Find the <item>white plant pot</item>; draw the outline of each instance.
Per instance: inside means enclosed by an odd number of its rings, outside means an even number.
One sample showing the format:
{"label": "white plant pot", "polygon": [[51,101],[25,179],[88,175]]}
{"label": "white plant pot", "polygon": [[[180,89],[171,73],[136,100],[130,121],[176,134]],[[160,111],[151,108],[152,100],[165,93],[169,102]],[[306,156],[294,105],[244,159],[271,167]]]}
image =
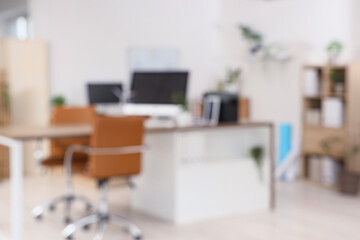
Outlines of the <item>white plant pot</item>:
{"label": "white plant pot", "polygon": [[184,111],[180,113],[176,118],[177,126],[188,126],[192,125],[192,120],[193,120],[190,112]]}
{"label": "white plant pot", "polygon": [[345,87],[343,83],[336,83],[334,86],[334,92],[337,94],[343,94],[345,90]]}
{"label": "white plant pot", "polygon": [[228,92],[233,93],[237,93],[239,92],[238,85],[237,83],[232,83],[234,84],[230,84],[226,85],[225,90]]}

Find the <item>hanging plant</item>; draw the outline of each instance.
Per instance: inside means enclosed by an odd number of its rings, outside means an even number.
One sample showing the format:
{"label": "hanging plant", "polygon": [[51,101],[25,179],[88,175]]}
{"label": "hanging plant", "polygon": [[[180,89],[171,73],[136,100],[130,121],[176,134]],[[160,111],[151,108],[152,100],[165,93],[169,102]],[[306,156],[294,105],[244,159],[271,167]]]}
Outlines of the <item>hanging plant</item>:
{"label": "hanging plant", "polygon": [[258,52],[263,48],[263,36],[258,32],[247,26],[241,25],[239,25],[239,28],[242,34],[242,35],[250,44],[251,45],[249,50],[251,54],[255,55]]}
{"label": "hanging plant", "polygon": [[264,43],[264,38],[262,34],[245,25],[239,25],[239,29],[243,37],[250,45],[249,51],[251,55],[259,57],[262,61],[266,61],[271,60],[279,62],[285,62],[292,59],[291,53],[280,43]]}

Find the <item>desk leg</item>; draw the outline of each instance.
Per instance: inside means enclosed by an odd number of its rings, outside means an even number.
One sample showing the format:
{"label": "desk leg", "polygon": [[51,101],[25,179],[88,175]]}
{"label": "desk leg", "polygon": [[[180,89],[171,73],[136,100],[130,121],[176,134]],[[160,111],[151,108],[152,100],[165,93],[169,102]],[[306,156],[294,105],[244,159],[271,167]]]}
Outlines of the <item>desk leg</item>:
{"label": "desk leg", "polygon": [[10,170],[11,204],[11,240],[23,240],[23,143],[20,141],[14,140],[9,144],[10,152]]}

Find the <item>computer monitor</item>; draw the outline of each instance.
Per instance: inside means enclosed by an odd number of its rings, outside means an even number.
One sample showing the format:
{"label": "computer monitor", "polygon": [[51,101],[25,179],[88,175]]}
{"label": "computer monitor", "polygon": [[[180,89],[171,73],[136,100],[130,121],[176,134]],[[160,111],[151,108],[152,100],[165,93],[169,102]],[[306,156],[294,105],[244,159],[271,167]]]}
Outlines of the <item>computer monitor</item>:
{"label": "computer monitor", "polygon": [[88,93],[88,99],[90,104],[116,104],[121,102],[121,96],[123,88],[121,83],[90,83],[87,85]]}
{"label": "computer monitor", "polygon": [[186,98],[186,94],[188,77],[189,73],[185,71],[179,72],[181,71],[173,72],[134,72],[133,74],[131,87],[132,99],[131,103],[142,104],[174,104],[174,97],[180,95]]}

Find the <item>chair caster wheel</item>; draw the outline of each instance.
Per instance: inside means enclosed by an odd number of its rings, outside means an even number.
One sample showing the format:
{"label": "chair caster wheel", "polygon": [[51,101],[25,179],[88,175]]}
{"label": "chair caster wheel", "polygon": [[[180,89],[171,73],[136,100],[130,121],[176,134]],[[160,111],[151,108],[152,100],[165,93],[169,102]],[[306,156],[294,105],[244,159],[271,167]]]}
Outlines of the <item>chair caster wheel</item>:
{"label": "chair caster wheel", "polygon": [[35,216],[34,219],[38,221],[41,221],[42,219],[42,215],[37,215],[39,216]]}
{"label": "chair caster wheel", "polygon": [[66,217],[64,220],[65,224],[70,224],[72,221],[70,217]]}
{"label": "chair caster wheel", "polygon": [[70,236],[65,239],[67,240],[73,240],[72,236]]}
{"label": "chair caster wheel", "polygon": [[142,240],[143,239],[142,236],[137,236],[133,239],[138,240]]}
{"label": "chair caster wheel", "polygon": [[88,231],[90,229],[90,225],[85,225],[84,227],[83,225],[83,230],[86,231]]}
{"label": "chair caster wheel", "polygon": [[50,211],[52,212],[55,211],[56,208],[55,205],[50,205],[49,210]]}
{"label": "chair caster wheel", "polygon": [[91,212],[93,209],[91,205],[86,205],[86,209],[85,209],[87,212]]}

